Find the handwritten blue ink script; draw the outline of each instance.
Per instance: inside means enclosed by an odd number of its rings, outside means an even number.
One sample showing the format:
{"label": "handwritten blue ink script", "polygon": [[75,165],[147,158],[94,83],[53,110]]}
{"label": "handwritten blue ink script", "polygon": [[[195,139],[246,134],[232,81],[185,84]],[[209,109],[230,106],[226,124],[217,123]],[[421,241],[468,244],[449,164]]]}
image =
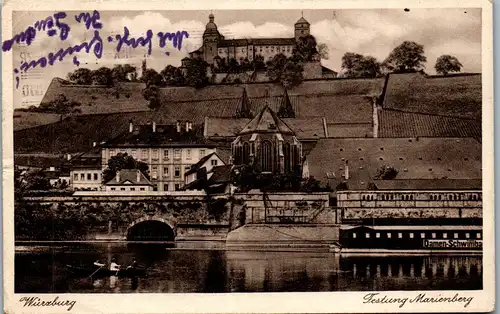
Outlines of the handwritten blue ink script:
{"label": "handwritten blue ink script", "polygon": [[[22,60],[19,66],[13,69],[16,81],[16,88],[19,88],[19,75],[21,72],[25,73],[37,67],[45,68],[47,65],[52,66],[58,62],[63,61],[68,55],[73,56],[73,64],[79,67],[80,63],[78,57],[78,53],[92,54],[98,59],[102,58],[105,46],[101,37],[100,32],[103,28],[103,24],[101,21],[101,15],[99,11],[95,10],[91,13],[87,12],[82,12],[74,15],[74,18],[77,23],[81,24],[88,30],[93,30],[93,36],[90,40],[84,41],[78,44],[57,50],[37,59],[32,59]],[[7,52],[12,50],[14,45],[22,45],[31,46],[39,34],[45,32],[47,36],[52,37],[58,35],[59,41],[65,41],[68,37],[71,31],[71,26],[63,21],[68,17],[67,12],[57,12],[50,16],[36,22],[29,26],[23,31],[15,35],[11,38],[2,42],[2,51]],[[163,49],[168,48],[169,44],[180,51],[182,47],[183,38],[189,38],[189,34],[185,31],[165,32],[161,31],[156,33],[155,38],[151,29],[147,30],[144,35],[136,38],[131,36],[128,27],[124,27],[123,33],[107,37],[107,42],[115,44],[113,49],[119,53],[124,46],[134,49],[140,47],[147,48],[147,54],[151,55],[153,51],[153,39],[157,38],[158,47]],[[164,55],[169,56],[171,52],[165,51]]]}

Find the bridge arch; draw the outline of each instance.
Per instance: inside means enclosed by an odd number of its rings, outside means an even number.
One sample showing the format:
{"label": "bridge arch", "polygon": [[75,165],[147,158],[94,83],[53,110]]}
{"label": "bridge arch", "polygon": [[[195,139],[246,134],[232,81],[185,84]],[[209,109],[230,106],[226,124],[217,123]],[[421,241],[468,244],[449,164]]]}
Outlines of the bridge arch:
{"label": "bridge arch", "polygon": [[127,241],[174,241],[176,234],[176,229],[175,224],[168,220],[160,217],[154,216],[146,216],[136,220],[129,225],[127,229]]}

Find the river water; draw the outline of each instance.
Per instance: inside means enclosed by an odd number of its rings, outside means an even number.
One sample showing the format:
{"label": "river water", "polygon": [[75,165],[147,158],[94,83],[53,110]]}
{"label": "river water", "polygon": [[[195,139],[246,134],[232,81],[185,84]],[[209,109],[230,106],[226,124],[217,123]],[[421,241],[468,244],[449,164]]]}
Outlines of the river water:
{"label": "river water", "polygon": [[[180,248],[173,245],[108,243],[35,246],[16,246],[15,263],[15,293],[176,293],[199,292],[280,292],[303,291],[358,291],[391,290],[465,290],[482,289],[482,256],[348,256],[325,252],[289,252],[226,250],[215,244],[210,248]],[[64,266],[68,264],[88,266],[98,259],[107,263],[114,257],[120,265],[129,265],[135,256],[140,266],[147,267],[147,278],[108,278],[76,277]]]}

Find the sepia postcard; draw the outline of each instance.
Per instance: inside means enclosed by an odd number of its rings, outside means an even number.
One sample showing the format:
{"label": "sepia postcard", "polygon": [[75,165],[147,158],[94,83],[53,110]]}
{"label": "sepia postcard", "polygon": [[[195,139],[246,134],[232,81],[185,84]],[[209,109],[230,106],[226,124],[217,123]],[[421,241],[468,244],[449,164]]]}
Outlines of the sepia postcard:
{"label": "sepia postcard", "polygon": [[11,0],[2,5],[2,105],[4,301],[6,313],[274,313],[489,312],[495,305],[494,252],[493,71],[492,2],[484,0],[404,1],[182,1],[49,1]]}

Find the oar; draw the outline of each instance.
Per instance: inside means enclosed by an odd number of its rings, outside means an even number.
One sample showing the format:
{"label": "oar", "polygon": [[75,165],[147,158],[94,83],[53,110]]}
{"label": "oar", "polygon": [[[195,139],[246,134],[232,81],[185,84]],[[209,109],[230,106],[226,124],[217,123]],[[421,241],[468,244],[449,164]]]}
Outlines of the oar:
{"label": "oar", "polygon": [[91,277],[96,273],[103,267],[101,265],[98,269],[89,276],[87,277]]}

